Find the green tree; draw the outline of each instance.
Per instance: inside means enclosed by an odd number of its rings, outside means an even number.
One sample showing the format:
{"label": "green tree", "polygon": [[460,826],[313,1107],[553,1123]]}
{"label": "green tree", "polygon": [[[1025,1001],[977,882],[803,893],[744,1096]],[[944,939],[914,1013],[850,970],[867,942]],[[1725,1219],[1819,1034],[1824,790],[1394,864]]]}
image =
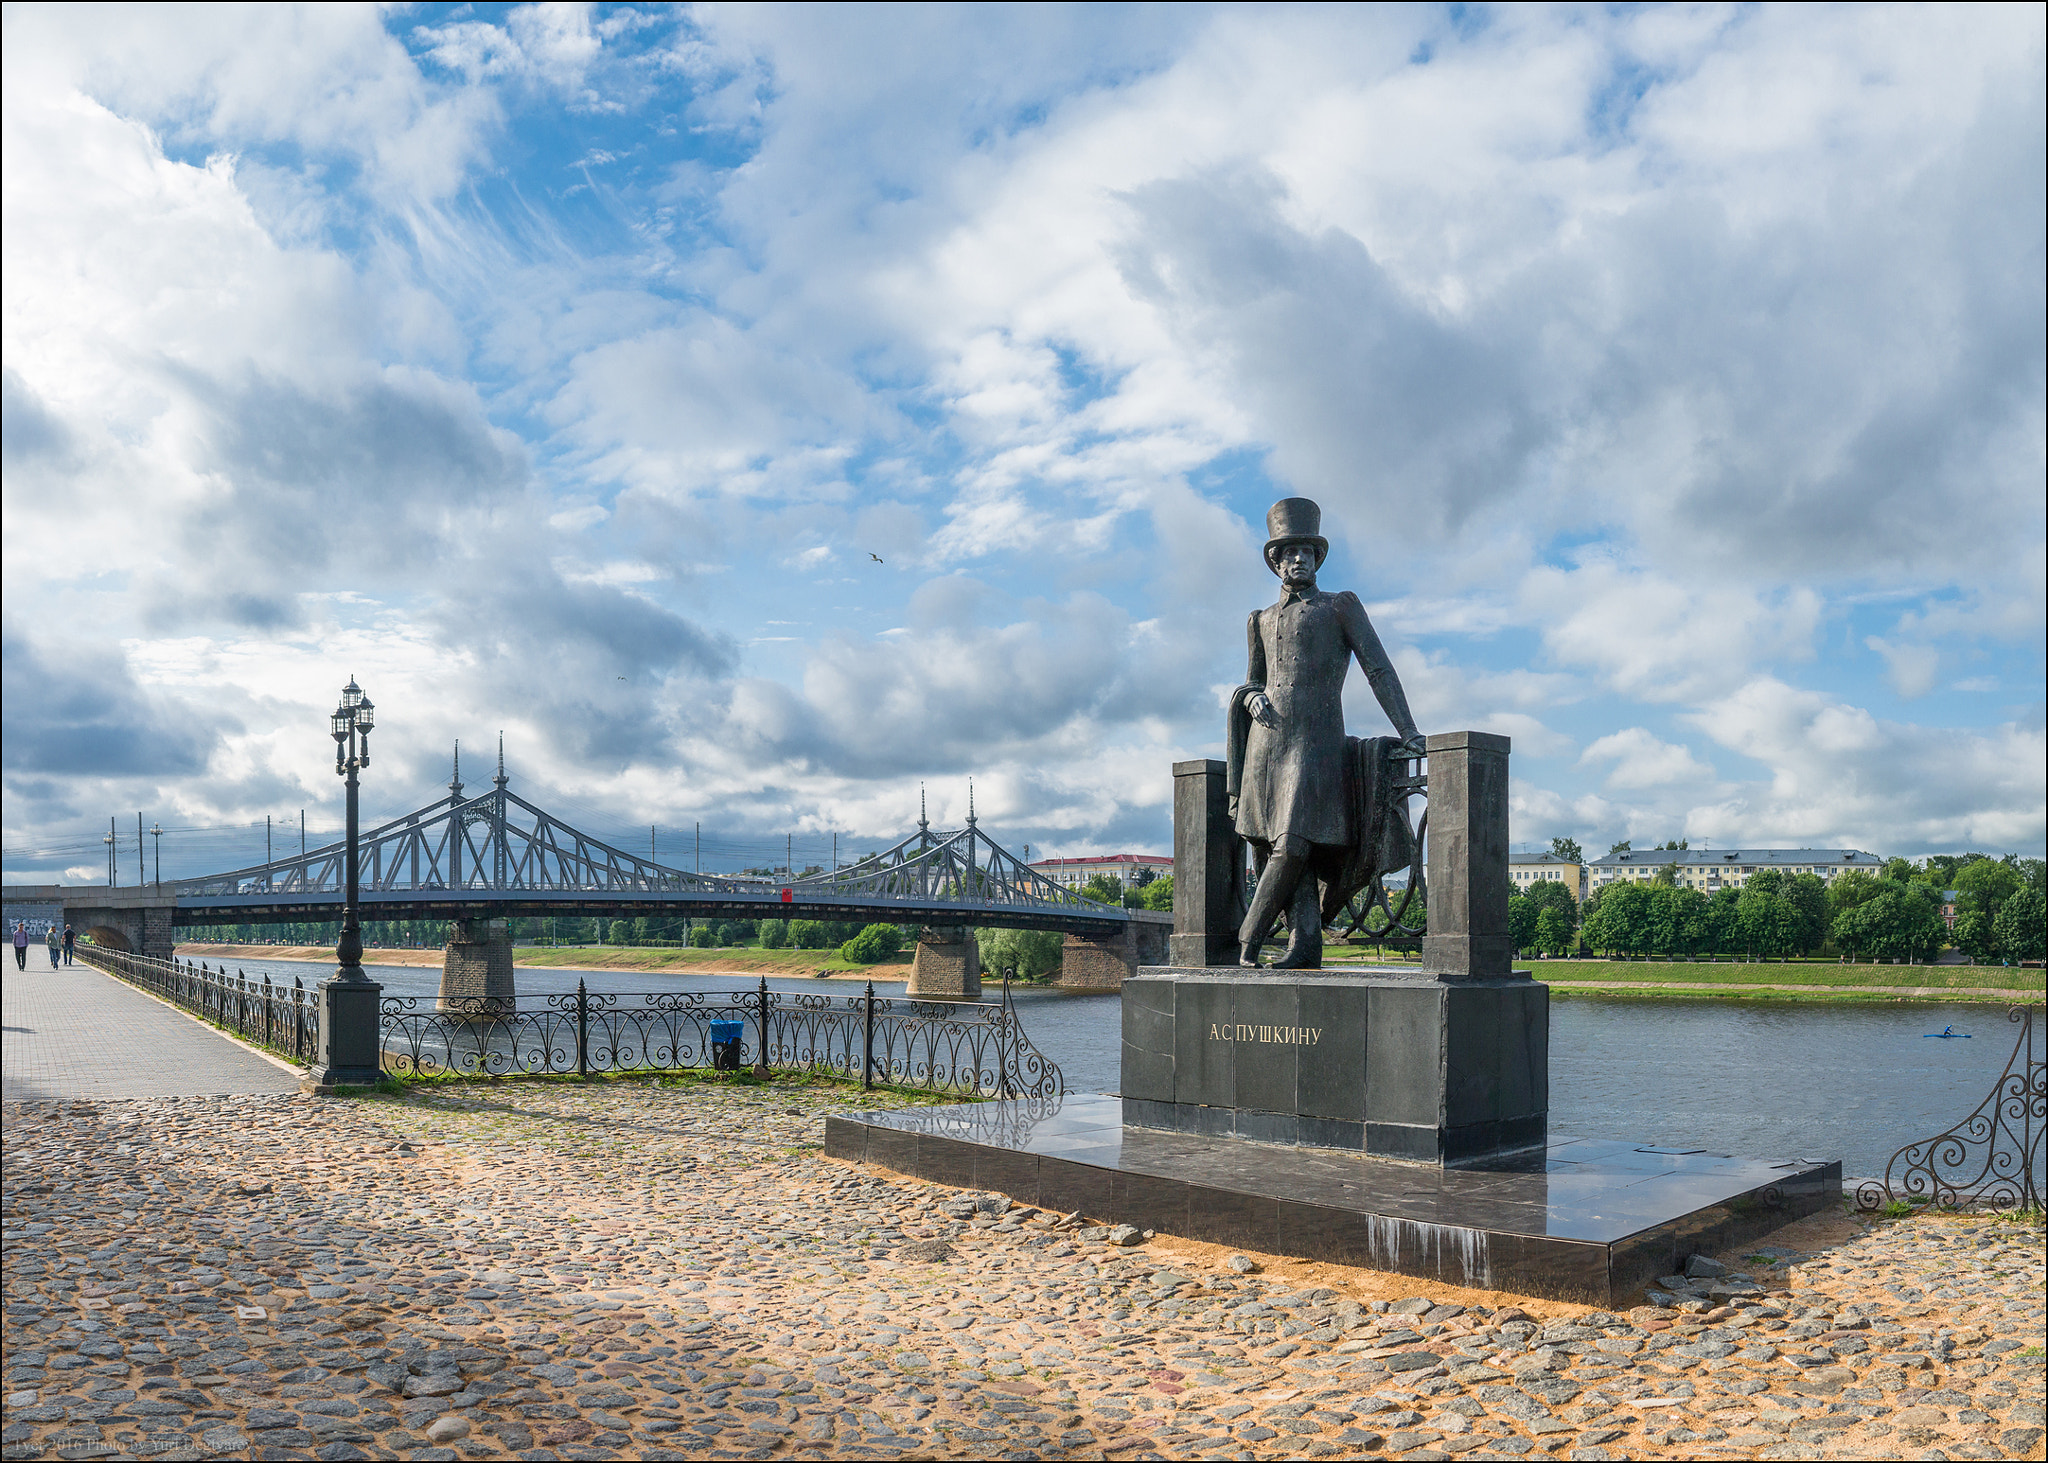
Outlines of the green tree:
{"label": "green tree", "polygon": [[1902,857],[1896,856],[1885,861],[1880,870],[1880,877],[1885,880],[1903,883],[1911,881],[1916,874],[1920,872],[1910,861]]}
{"label": "green tree", "polygon": [[1964,911],[1978,911],[1993,917],[2022,885],[2021,874],[2015,866],[1987,858],[1978,858],[1964,865],[1954,873],[1953,880],[1959,917]]}
{"label": "green tree", "polygon": [[799,949],[828,949],[832,942],[830,938],[831,933],[825,922],[814,920],[790,920],[789,925],[790,944]]}
{"label": "green tree", "polygon": [[1828,883],[1828,889],[1831,920],[1875,897],[1884,886],[1880,880],[1865,870],[1851,869]]}
{"label": "green tree", "polygon": [[1079,892],[1085,897],[1106,904],[1122,906],[1124,892],[1121,880],[1111,875],[1097,874],[1088,881]]}
{"label": "green tree", "polygon": [[607,943],[621,946],[627,944],[632,934],[631,923],[623,919],[613,919],[609,924],[605,938]]}
{"label": "green tree", "polygon": [[1999,952],[1995,928],[1995,916],[1974,908],[1967,908],[1959,911],[1950,936],[1952,943],[1975,963],[1983,963],[1996,959]]}
{"label": "green tree", "polygon": [[1890,959],[1925,960],[1937,953],[1947,933],[1934,898],[1923,888],[1887,880],[1878,895],[1836,916],[1830,931],[1837,946],[1854,955]]}
{"label": "green tree", "polygon": [[1537,937],[1537,927],[1542,911],[1526,897],[1518,893],[1509,899],[1508,906],[1508,926],[1512,946],[1517,953],[1535,946]]}
{"label": "green tree", "polygon": [[716,927],[709,923],[697,925],[691,932],[689,942],[692,947],[705,949],[717,947],[718,942]]}
{"label": "green tree", "polygon": [[1819,947],[1826,939],[1830,921],[1829,892],[1825,881],[1815,874],[1801,873],[1792,876],[1783,886],[1782,897],[1792,912],[1791,948],[1801,953],[1807,953]]}
{"label": "green tree", "polygon": [[1709,936],[1709,900],[1703,892],[1694,888],[1685,887],[1671,889],[1667,903],[1667,930],[1671,953],[1695,956],[1706,946]]}
{"label": "green tree", "polygon": [[789,933],[786,920],[765,920],[760,923],[760,948],[771,950],[785,948],[789,941]]}
{"label": "green tree", "polygon": [[1156,877],[1137,891],[1137,907],[1152,911],[1171,913],[1173,905],[1173,875],[1163,875]]}
{"label": "green tree", "polygon": [[1715,955],[1736,949],[1738,945],[1736,913],[1741,891],[1731,886],[1718,890],[1709,900],[1705,918],[1705,948]]}
{"label": "green tree", "polygon": [[1004,969],[1012,969],[1019,980],[1040,980],[1056,975],[1061,968],[1064,940],[1058,932],[993,928],[977,928],[975,934],[983,970],[994,979],[1000,979]]}
{"label": "green tree", "polygon": [[1632,955],[1646,952],[1652,932],[1651,892],[1645,885],[1630,881],[1611,885],[1602,891],[1595,908],[1587,917],[1582,932],[1586,945],[1614,954]]}
{"label": "green tree", "polygon": [[1555,908],[1567,922],[1567,929],[1576,928],[1579,916],[1578,902],[1573,893],[1562,881],[1540,880],[1521,892],[1540,911]]}
{"label": "green tree", "polygon": [[1563,956],[1569,948],[1573,932],[1570,919],[1553,906],[1542,909],[1537,920],[1535,943],[1544,953],[1553,957]]}
{"label": "green tree", "polygon": [[842,959],[855,964],[876,964],[901,950],[902,938],[901,932],[895,924],[872,923],[839,946]]}
{"label": "green tree", "polygon": [[2004,959],[2015,962],[2028,961],[2038,962],[2044,959],[2044,940],[2048,940],[2048,897],[2038,888],[2019,889],[2000,907],[1994,919],[1994,935],[1999,952]]}
{"label": "green tree", "polygon": [[1550,849],[1553,856],[1574,864],[1580,864],[1584,862],[1583,850],[1576,840],[1566,837],[1552,837]]}
{"label": "green tree", "polygon": [[1750,878],[1740,893],[1735,908],[1734,934],[1740,948],[1753,958],[1777,956],[1789,948],[1793,922],[1790,911],[1778,894],[1777,885],[1782,881],[1775,871],[1766,871]]}
{"label": "green tree", "polygon": [[1623,840],[1610,846],[1606,857],[1612,857],[1618,854],[1631,851],[1631,840]]}
{"label": "green tree", "polygon": [[1653,882],[1664,887],[1676,887],[1679,871],[1678,866],[1675,861],[1661,867],[1654,876]]}

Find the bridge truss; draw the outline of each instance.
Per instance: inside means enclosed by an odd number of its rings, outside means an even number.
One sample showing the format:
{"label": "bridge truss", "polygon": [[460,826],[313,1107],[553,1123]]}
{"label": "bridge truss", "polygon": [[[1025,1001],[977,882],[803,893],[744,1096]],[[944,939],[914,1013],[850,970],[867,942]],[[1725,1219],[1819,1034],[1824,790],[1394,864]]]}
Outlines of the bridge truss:
{"label": "bridge truss", "polygon": [[[766,918],[867,918],[1016,924],[1081,929],[1129,921],[1129,911],[1092,900],[1039,874],[980,830],[971,807],[965,828],[939,832],[921,814],[916,831],[892,847],[844,868],[783,880],[699,874],[666,866],[579,831],[510,790],[501,755],[491,791],[465,800],[458,765],[448,798],[365,831],[359,837],[359,880],[365,918],[446,917],[459,909],[474,914],[553,913],[607,909]],[[333,917],[345,880],[345,845],[337,843],[256,866],[164,884],[185,923],[221,919]]]}

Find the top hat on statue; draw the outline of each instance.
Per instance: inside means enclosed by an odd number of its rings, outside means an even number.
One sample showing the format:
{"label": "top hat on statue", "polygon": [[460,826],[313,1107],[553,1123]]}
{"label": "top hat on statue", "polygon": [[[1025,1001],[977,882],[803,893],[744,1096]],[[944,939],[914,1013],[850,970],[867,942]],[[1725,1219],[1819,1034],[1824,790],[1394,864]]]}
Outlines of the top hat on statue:
{"label": "top hat on statue", "polygon": [[1328,542],[1320,533],[1320,508],[1315,501],[1304,498],[1287,498],[1275,503],[1267,513],[1269,539],[1264,551],[1266,561],[1273,572],[1278,573],[1277,555],[1282,548],[1292,543],[1308,543],[1314,547],[1316,554],[1316,568],[1320,569],[1328,553]]}

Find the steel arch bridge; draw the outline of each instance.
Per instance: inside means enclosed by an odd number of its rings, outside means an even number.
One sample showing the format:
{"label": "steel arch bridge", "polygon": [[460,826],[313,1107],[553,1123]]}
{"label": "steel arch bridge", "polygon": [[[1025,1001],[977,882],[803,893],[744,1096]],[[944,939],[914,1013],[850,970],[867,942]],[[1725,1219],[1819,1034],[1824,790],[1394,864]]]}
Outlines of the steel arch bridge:
{"label": "steel arch bridge", "polygon": [[[1098,937],[1119,934],[1132,924],[1135,912],[1091,900],[1038,874],[980,830],[971,807],[965,828],[939,832],[921,815],[915,831],[892,847],[845,868],[783,881],[697,874],[664,865],[585,834],[511,791],[501,758],[490,791],[465,800],[458,768],[449,796],[359,835],[360,914],[366,920],[568,915],[827,920],[1037,928]],[[165,883],[154,893],[170,902],[172,925],[328,921],[341,914],[346,847],[336,843],[261,865]]]}

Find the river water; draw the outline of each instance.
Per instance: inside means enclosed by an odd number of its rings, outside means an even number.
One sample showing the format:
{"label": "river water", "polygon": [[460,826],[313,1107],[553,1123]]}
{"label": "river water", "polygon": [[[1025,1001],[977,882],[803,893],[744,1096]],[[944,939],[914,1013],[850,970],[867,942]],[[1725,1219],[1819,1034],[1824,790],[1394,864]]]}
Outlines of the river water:
{"label": "river water", "polygon": [[[1758,1158],[1841,1159],[1848,1177],[1881,1174],[1890,1155],[1903,1144],[1944,1131],[1978,1106],[2010,1056],[2016,1035],[2001,1005],[1897,1006],[1624,999],[1571,995],[1551,1003],[1550,1083],[1552,1135],[1614,1138]],[[1031,1041],[1062,1068],[1068,1090],[1114,1093],[1119,1080],[1120,998],[1027,988],[1013,993]],[[521,969],[517,977],[522,997],[573,991],[580,977],[592,992],[634,993],[756,988],[754,977]],[[438,967],[371,966],[387,996],[432,997],[438,989]],[[238,960],[233,965],[251,975],[314,984],[326,968],[302,962]],[[857,980],[770,979],[770,990],[852,996],[862,992]],[[1971,1039],[1927,1039],[1950,1025]],[[880,996],[901,995],[899,984],[878,985]]]}

